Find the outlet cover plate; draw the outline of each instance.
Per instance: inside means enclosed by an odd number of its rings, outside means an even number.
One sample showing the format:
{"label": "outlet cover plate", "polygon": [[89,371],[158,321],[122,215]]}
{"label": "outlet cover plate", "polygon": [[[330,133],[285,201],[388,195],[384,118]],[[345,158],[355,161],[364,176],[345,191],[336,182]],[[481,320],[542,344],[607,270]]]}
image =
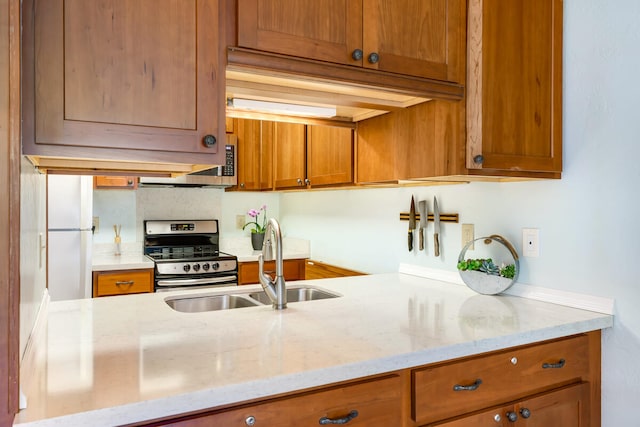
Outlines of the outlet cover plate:
{"label": "outlet cover plate", "polygon": [[539,257],[540,251],[539,230],[534,228],[522,228],[522,253],[524,257]]}

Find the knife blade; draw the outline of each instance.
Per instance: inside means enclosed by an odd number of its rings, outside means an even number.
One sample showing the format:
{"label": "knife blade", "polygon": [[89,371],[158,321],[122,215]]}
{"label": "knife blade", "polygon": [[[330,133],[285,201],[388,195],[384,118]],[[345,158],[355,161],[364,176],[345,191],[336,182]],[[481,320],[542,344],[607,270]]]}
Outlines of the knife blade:
{"label": "knife blade", "polygon": [[409,218],[408,241],[408,250],[411,251],[413,250],[413,231],[415,230],[416,222],[416,217],[414,197],[412,195],[411,199],[410,212]]}
{"label": "knife blade", "polygon": [[433,206],[434,212],[434,254],[436,257],[440,255],[440,244],[439,240],[440,228],[440,214],[438,205],[436,197],[434,195],[434,208]]}
{"label": "knife blade", "polygon": [[424,236],[425,230],[427,226],[427,202],[424,200],[418,202],[418,209],[420,216],[420,222],[419,235],[418,233],[419,239],[419,250],[423,251],[425,247],[424,244]]}

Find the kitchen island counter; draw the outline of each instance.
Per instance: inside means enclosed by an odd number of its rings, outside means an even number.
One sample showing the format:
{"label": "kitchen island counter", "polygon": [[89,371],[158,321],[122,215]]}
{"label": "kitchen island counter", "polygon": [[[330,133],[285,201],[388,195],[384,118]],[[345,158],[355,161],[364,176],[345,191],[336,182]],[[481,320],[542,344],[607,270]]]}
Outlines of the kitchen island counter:
{"label": "kitchen island counter", "polygon": [[[338,298],[292,303],[284,311],[274,311],[269,305],[198,313],[182,313],[172,310],[163,300],[182,293],[149,294],[50,303],[43,314],[33,346],[32,362],[22,370],[30,375],[21,379],[28,405],[16,418],[17,425],[112,426],[185,413],[457,358],[611,327],[614,321],[611,315],[513,296],[487,296],[477,294],[464,286],[400,273],[295,282],[296,286],[315,286],[340,294]],[[223,291],[202,290],[191,293],[219,293]],[[246,286],[243,291],[259,286]]]}

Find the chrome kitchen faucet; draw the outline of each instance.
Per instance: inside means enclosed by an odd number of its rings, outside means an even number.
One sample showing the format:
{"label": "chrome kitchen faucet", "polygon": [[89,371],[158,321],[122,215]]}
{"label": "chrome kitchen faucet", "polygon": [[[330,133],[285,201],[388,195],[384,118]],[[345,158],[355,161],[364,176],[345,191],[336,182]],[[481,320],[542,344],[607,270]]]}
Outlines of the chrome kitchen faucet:
{"label": "chrome kitchen faucet", "polygon": [[[259,268],[259,280],[265,292],[271,301],[275,309],[280,310],[287,308],[287,298],[285,281],[283,271],[282,238],[281,232],[279,224],[275,218],[269,218],[265,232],[265,238],[263,244],[262,253],[258,256]],[[264,272],[264,260],[269,261],[273,259],[273,252],[271,244],[272,236],[275,237],[275,266],[276,270],[274,279],[269,275]]]}

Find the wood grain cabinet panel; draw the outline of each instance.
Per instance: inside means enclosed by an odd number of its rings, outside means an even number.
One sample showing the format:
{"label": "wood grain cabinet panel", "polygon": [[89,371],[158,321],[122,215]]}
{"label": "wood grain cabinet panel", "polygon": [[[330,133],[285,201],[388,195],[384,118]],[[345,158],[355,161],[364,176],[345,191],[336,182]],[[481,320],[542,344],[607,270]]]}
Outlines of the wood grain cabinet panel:
{"label": "wood grain cabinet panel", "polygon": [[274,185],[275,189],[293,188],[306,186],[305,180],[307,175],[307,157],[305,131],[305,125],[301,124],[291,123],[275,122],[273,135],[274,153]]}
{"label": "wood grain cabinet panel", "polygon": [[142,269],[138,270],[123,270],[103,272],[93,272],[93,297],[97,297],[129,294],[153,292],[154,288],[153,269]]}
{"label": "wood grain cabinet panel", "polygon": [[178,163],[223,164],[225,152],[218,143],[208,146],[204,144],[205,136],[210,135],[221,141],[225,133],[224,118],[225,80],[222,70],[223,54],[219,40],[223,25],[224,2],[216,0],[105,0],[98,4],[81,0],[55,0],[45,1],[25,0],[24,5],[24,76],[25,154],[100,159],[155,161]]}
{"label": "wood grain cabinet panel", "polygon": [[[600,424],[591,422],[589,411],[590,406],[589,395],[589,383],[581,383],[543,394],[509,405],[494,408],[450,421],[426,425],[422,427],[484,427],[488,426],[503,427],[517,426],[530,427],[548,427],[552,426],[573,427],[588,427]],[[509,421],[509,416],[514,417],[515,421]]]}
{"label": "wood grain cabinet panel", "polygon": [[[385,378],[288,397],[215,414],[160,425],[166,426],[195,427],[213,426],[218,425],[228,427],[265,426],[290,427],[313,426],[329,424],[343,424],[356,427],[386,427],[402,425],[402,394],[401,379],[397,376],[390,376]],[[335,422],[320,423],[322,419]]]}
{"label": "wood grain cabinet panel", "polygon": [[325,126],[307,125],[307,185],[314,186],[322,186],[348,184],[353,183],[353,131],[349,128]]}
{"label": "wood grain cabinet panel", "polygon": [[462,0],[403,0],[399,1],[367,0],[330,0],[319,2],[315,0],[238,0],[238,44],[242,47],[352,66],[372,69],[407,75],[462,83],[464,79],[464,47],[466,3]]}
{"label": "wood grain cabinet panel", "polygon": [[353,276],[363,275],[367,274],[353,270],[344,268],[311,260],[307,260],[305,264],[305,280],[321,279],[326,278],[346,277]]}
{"label": "wood grain cabinet panel", "polygon": [[587,336],[579,336],[574,338],[506,351],[440,366],[413,371],[414,394],[413,418],[422,424],[459,415],[464,407],[464,413],[496,405],[570,383],[587,375],[589,371],[589,349]]}
{"label": "wood grain cabinet panel", "polygon": [[94,189],[136,189],[138,186],[138,178],[133,176],[94,176]]}
{"label": "wood grain cabinet panel", "polygon": [[272,136],[273,123],[258,120],[242,119],[234,119],[236,122],[236,134],[238,138],[237,146],[238,154],[237,185],[234,190],[244,190],[248,191],[265,190],[269,190],[273,188],[272,165],[273,161]]}
{"label": "wood grain cabinet panel", "polygon": [[471,173],[479,174],[502,170],[558,173],[557,178],[562,169],[562,38],[563,0],[528,0],[508,2],[497,7],[495,1],[483,0],[469,0],[467,102],[467,166]]}
{"label": "wood grain cabinet panel", "polygon": [[[305,259],[288,259],[283,261],[284,277],[286,281],[305,280]],[[238,285],[255,284],[259,283],[258,274],[258,262],[240,262],[238,265]],[[265,272],[275,273],[275,262],[271,261],[267,261],[264,266]]]}

